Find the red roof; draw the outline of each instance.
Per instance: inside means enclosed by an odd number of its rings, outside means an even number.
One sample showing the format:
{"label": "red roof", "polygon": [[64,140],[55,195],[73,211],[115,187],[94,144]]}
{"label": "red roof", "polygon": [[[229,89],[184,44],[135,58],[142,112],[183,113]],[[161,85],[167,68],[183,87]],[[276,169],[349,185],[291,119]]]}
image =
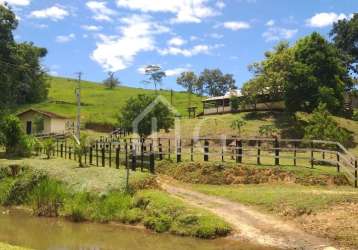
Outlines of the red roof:
{"label": "red roof", "polygon": [[63,119],[70,119],[67,117],[65,117],[61,115],[58,115],[58,114],[46,111],[34,109],[32,108],[29,109],[17,114],[17,116],[20,116],[29,112],[35,112],[50,118]]}

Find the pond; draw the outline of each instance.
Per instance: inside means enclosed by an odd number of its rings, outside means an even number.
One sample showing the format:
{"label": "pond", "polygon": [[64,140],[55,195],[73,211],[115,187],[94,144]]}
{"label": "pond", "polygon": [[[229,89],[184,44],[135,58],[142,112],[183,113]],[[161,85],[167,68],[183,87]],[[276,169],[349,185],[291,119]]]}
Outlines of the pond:
{"label": "pond", "polygon": [[5,208],[0,208],[0,242],[41,250],[127,250],[181,250],[185,249],[196,250],[263,250],[269,249],[226,239],[214,240],[203,240],[192,238],[175,236],[168,234],[156,234],[140,228],[130,227],[121,225],[86,223],[73,223],[62,219],[44,218],[34,217],[22,210],[14,209],[9,210]]}

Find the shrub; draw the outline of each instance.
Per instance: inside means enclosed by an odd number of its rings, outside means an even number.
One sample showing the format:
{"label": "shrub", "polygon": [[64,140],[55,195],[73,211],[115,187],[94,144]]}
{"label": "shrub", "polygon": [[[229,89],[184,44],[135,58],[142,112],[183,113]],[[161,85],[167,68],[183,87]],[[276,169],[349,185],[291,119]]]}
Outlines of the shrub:
{"label": "shrub", "polygon": [[263,125],[259,127],[259,132],[260,136],[268,137],[269,138],[278,136],[278,129],[273,125]]}
{"label": "shrub", "polygon": [[153,215],[149,216],[148,216],[144,218],[144,223],[145,227],[159,233],[167,232],[169,230],[172,223],[172,218],[169,216],[165,214],[160,214],[156,216]]}
{"label": "shrub", "polygon": [[231,96],[233,97],[230,97],[230,104],[233,111],[237,111],[239,108],[240,101],[239,97],[235,96]]}
{"label": "shrub", "polygon": [[83,156],[87,153],[88,149],[88,136],[84,135],[81,135],[81,137],[78,142],[75,138],[74,142],[75,148],[74,147],[75,152],[78,156],[79,160],[79,167],[84,167],[83,162]]}
{"label": "shrub", "polygon": [[59,210],[62,206],[64,201],[66,192],[62,184],[58,182],[45,178],[39,182],[32,192],[30,198],[34,213],[38,216],[42,216],[55,217],[59,215]]}
{"label": "shrub", "polygon": [[43,144],[40,140],[36,139],[35,138],[35,142],[33,148],[35,152],[36,156],[39,156],[41,151],[43,147]]}
{"label": "shrub", "polygon": [[358,110],[357,110],[355,111],[354,112],[352,118],[352,120],[357,121],[358,121]]}
{"label": "shrub", "polygon": [[68,197],[65,201],[64,212],[67,217],[74,222],[81,222],[87,220],[89,217],[90,212],[90,208],[93,208],[93,199],[90,195],[89,193],[78,193],[74,195]]}
{"label": "shrub", "polygon": [[47,159],[50,159],[53,154],[55,150],[55,143],[53,139],[51,138],[47,139],[45,139],[42,143],[42,145],[44,149],[45,153],[47,157]]}
{"label": "shrub", "polygon": [[1,142],[5,147],[7,156],[30,156],[33,144],[33,138],[25,135],[21,127],[20,120],[16,116],[12,115],[8,115],[2,120],[0,125],[1,137]]}
{"label": "shrub", "polygon": [[241,136],[242,128],[246,123],[240,116],[239,118],[238,118],[232,122],[231,127],[233,129],[238,131],[238,135]]}
{"label": "shrub", "polygon": [[309,119],[308,124],[305,128],[305,134],[304,138],[314,140],[327,140],[339,142],[346,146],[349,146],[352,140],[351,135],[344,129],[339,127],[337,122],[335,122],[326,108],[326,105],[321,103],[318,107],[313,113],[311,118]]}

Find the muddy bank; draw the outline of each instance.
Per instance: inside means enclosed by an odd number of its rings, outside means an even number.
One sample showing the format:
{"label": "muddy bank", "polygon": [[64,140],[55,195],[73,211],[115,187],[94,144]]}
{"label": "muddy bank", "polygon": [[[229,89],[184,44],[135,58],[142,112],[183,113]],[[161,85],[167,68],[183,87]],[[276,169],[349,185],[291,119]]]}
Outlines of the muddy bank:
{"label": "muddy bank", "polygon": [[273,183],[281,182],[302,184],[303,185],[350,185],[346,177],[342,175],[318,174],[305,168],[299,169],[299,167],[292,167],[292,170],[283,169],[279,167],[257,167],[238,165],[215,163],[202,163],[186,162],[177,164],[166,161],[158,162],[157,170],[159,173],[168,175],[180,181],[195,184],[208,184],[219,185],[223,184],[227,185],[234,184],[250,184]]}

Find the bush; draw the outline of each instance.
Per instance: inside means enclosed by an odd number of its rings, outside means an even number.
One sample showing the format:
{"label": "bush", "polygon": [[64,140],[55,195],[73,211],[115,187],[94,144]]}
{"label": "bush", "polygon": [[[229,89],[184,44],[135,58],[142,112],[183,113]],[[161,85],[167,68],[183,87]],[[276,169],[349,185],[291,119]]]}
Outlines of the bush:
{"label": "bush", "polygon": [[344,129],[339,127],[337,122],[335,122],[326,108],[326,105],[321,103],[314,111],[311,118],[309,119],[308,124],[305,128],[305,134],[304,138],[311,140],[324,140],[335,141],[340,143],[346,146],[350,145],[352,141],[351,135]]}
{"label": "bush", "polygon": [[42,143],[42,145],[44,149],[45,153],[47,157],[47,159],[50,159],[53,154],[55,150],[55,143],[53,139],[51,138],[47,139],[45,139]]}
{"label": "bush", "polygon": [[5,147],[7,156],[28,156],[31,154],[33,143],[33,138],[25,135],[21,127],[20,120],[16,116],[12,115],[7,115],[2,121],[0,125],[1,137],[1,142]]}
{"label": "bush", "polygon": [[355,111],[354,112],[352,118],[352,120],[357,121],[358,121],[358,110],[357,110]]}
{"label": "bush", "polygon": [[45,178],[39,182],[32,192],[30,196],[31,204],[32,204],[34,213],[38,216],[55,217],[59,215],[59,210],[62,206],[64,201],[66,192],[64,186],[58,182],[52,180]]}
{"label": "bush", "polygon": [[273,137],[277,137],[278,135],[278,129],[273,125],[263,125],[259,127],[259,132],[260,136],[263,136],[269,138]]}
{"label": "bush", "polygon": [[231,96],[233,97],[230,97],[230,104],[233,111],[237,111],[239,108],[240,101],[239,97],[235,96]]}
{"label": "bush", "polygon": [[169,216],[165,214],[160,214],[156,216],[152,215],[144,218],[144,223],[145,227],[154,231],[158,233],[161,233],[169,231],[170,228],[172,223],[172,218]]}

